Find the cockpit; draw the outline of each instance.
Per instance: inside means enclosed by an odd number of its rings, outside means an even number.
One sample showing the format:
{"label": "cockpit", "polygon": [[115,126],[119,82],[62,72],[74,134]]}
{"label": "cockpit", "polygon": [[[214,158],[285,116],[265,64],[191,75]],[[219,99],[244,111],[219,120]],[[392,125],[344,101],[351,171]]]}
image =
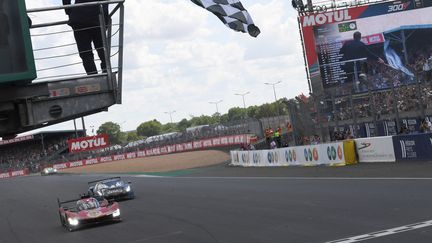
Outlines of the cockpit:
{"label": "cockpit", "polygon": [[90,198],[90,199],[81,200],[77,201],[77,209],[80,211],[85,210],[89,210],[99,208],[100,206],[99,202],[95,199],[94,198]]}

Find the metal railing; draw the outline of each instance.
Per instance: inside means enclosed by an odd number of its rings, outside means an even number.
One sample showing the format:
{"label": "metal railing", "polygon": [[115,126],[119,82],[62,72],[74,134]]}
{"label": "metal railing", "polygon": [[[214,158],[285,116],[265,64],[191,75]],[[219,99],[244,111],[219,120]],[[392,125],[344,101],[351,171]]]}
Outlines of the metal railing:
{"label": "metal railing", "polygon": [[[51,82],[97,76],[107,76],[110,89],[114,91],[116,103],[121,104],[123,62],[124,30],[124,0],[110,0],[108,1],[97,1],[93,2],[60,6],[30,9],[26,11],[33,18],[34,22],[40,19],[47,18],[42,16],[51,14],[55,18],[65,18],[64,10],[71,9],[94,6],[98,6],[100,11],[99,18],[99,25],[75,30],[79,31],[91,28],[101,28],[104,58],[106,61],[106,71],[98,69],[98,74],[86,75],[81,66],[83,63],[79,57],[80,52],[76,51],[76,43],[73,37],[73,30],[67,25],[68,21],[66,20],[51,22],[52,18],[46,21],[39,23],[34,23],[31,27],[31,34],[38,78],[33,82]],[[103,9],[104,4],[112,7],[109,13],[109,20],[105,20]],[[97,51],[98,47],[94,49],[85,51]],[[98,58],[94,61],[100,61]],[[58,12],[61,11],[63,15]]]}

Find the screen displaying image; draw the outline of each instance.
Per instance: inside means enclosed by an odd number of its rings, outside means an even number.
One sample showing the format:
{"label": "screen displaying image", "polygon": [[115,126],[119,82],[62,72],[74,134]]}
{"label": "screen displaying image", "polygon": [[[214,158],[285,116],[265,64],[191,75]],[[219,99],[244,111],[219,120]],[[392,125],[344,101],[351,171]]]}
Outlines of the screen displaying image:
{"label": "screen displaying image", "polygon": [[431,78],[424,74],[424,67],[430,65],[432,68],[432,43],[429,39],[432,34],[431,0],[412,0],[410,1],[396,1],[358,7],[300,17],[306,52],[312,83],[320,83],[324,89],[334,88],[341,95],[352,92],[357,93],[366,92],[372,90],[386,89],[406,84],[412,84],[419,80]]}

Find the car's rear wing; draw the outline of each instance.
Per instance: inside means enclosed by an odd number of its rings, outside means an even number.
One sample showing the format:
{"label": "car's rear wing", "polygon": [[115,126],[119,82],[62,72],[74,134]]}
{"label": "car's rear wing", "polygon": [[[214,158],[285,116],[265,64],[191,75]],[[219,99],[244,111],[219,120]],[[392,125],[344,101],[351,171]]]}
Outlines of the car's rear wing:
{"label": "car's rear wing", "polygon": [[[77,208],[76,207],[75,203],[79,200],[80,200],[82,199],[77,199],[64,201],[60,201],[60,200],[61,199],[57,198],[58,207],[61,208],[62,208],[66,210],[72,211]],[[74,203],[72,207],[72,205],[70,206],[63,206],[66,204],[71,204],[69,203]]]}
{"label": "car's rear wing", "polygon": [[64,204],[76,202],[85,198],[89,198],[91,196],[85,193],[84,194],[80,194],[80,198],[71,200],[64,201],[60,201],[59,197],[58,199],[57,197],[58,206],[60,207]]}
{"label": "car's rear wing", "polygon": [[121,180],[121,177],[110,177],[112,178],[108,178],[92,181],[88,182],[88,185],[94,184],[98,182],[109,180],[116,179]]}

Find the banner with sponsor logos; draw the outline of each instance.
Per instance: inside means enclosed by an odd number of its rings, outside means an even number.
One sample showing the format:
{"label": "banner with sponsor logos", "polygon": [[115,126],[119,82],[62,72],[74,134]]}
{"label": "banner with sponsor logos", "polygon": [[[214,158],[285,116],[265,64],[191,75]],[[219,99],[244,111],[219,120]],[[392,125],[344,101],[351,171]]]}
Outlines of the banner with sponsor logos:
{"label": "banner with sponsor logos", "polygon": [[393,141],[392,136],[385,136],[381,137],[363,138],[355,139],[356,148],[359,159],[359,162],[396,162],[395,152],[393,146]]}
{"label": "banner with sponsor logos", "polygon": [[6,140],[2,140],[0,141],[0,145],[11,144],[11,143],[15,143],[23,141],[31,140],[35,137],[32,135],[26,135],[28,136],[23,136],[14,138],[12,139]]}
{"label": "banner with sponsor logos", "polygon": [[29,173],[28,169],[24,169],[22,170],[12,171],[8,172],[0,173],[0,179],[2,179],[16,177],[28,175]]}
{"label": "banner with sponsor logos", "polygon": [[404,135],[393,136],[393,140],[394,150],[396,158],[396,161],[428,160],[432,160],[432,133],[428,133],[424,134]]}
{"label": "banner with sponsor logos", "polygon": [[344,165],[345,163],[344,149],[343,142],[336,142],[338,143],[333,143],[314,145],[290,147],[270,150],[235,151],[231,151],[231,163],[232,165],[248,167],[250,166],[255,167],[284,166],[302,166],[325,165]]}
{"label": "banner with sponsor logos", "polygon": [[107,134],[102,134],[98,135],[89,137],[83,137],[74,139],[70,139],[68,140],[69,152],[72,153],[81,152],[98,149],[104,148],[108,146],[109,145],[108,136]]}
{"label": "banner with sponsor logos", "polygon": [[55,164],[53,167],[59,170],[102,163],[122,160],[129,159],[140,158],[148,156],[154,156],[164,154],[168,154],[177,152],[181,152],[225,146],[239,145],[245,143],[249,143],[250,139],[250,135],[234,135],[232,136],[227,136],[215,138],[200,140],[179,144],[170,145],[152,148],[139,151],[121,154],[95,158],[91,159],[68,162]]}

